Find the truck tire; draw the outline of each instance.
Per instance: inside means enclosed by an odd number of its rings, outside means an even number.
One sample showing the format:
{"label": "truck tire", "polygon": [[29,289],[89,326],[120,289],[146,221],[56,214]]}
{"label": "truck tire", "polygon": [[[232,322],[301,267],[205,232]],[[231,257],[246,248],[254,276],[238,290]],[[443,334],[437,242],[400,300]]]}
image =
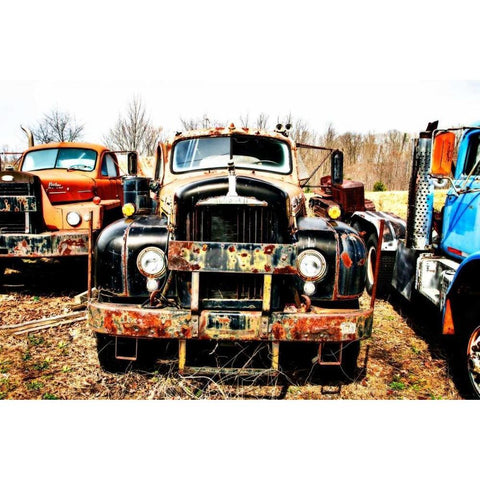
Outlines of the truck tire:
{"label": "truck tire", "polygon": [[358,376],[358,367],[357,363],[360,350],[360,341],[353,341],[348,343],[343,346],[342,359],[341,367],[343,375],[347,380],[351,381],[355,381]]}
{"label": "truck tire", "polygon": [[115,357],[115,339],[113,336],[96,333],[97,345],[97,349],[98,359],[101,367],[104,371],[112,373],[125,373],[132,363],[132,361],[126,360],[120,360]]}
{"label": "truck tire", "polygon": [[467,381],[466,386],[475,399],[480,399],[480,324],[475,324],[464,330],[461,340],[460,345],[462,349],[460,356],[463,368],[463,375]]}
{"label": "truck tire", "polygon": [[[393,272],[394,262],[394,257],[388,253],[382,252],[378,278],[378,283],[376,292],[378,297],[384,297],[389,293],[390,289]],[[376,233],[373,233],[368,236],[366,243],[367,255],[366,288],[367,292],[371,295],[373,290],[374,278],[378,244],[378,238]]]}

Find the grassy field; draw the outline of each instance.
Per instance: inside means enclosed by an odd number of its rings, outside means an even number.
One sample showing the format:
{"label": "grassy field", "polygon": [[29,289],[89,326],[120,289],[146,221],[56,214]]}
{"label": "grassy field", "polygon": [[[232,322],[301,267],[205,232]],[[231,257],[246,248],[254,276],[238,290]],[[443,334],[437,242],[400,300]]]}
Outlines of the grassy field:
{"label": "grassy field", "polygon": [[[374,202],[377,211],[382,211],[394,213],[402,218],[406,219],[407,214],[408,192],[406,191],[387,191],[383,192],[366,192],[365,197]],[[434,194],[434,207],[436,210],[440,210],[444,203],[447,190],[436,190]]]}

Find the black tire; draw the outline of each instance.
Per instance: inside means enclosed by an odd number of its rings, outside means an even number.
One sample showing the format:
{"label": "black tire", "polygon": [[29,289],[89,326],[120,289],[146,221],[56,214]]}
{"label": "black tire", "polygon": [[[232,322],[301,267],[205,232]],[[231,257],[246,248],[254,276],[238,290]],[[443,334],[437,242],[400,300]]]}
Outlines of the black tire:
{"label": "black tire", "polygon": [[[389,253],[382,252],[378,278],[378,283],[376,292],[378,297],[385,297],[390,291],[394,265],[394,256]],[[366,243],[367,255],[366,288],[367,292],[371,295],[373,291],[374,279],[378,245],[378,238],[376,233],[373,233],[368,236]]]}
{"label": "black tire", "polygon": [[350,381],[354,381],[357,379],[359,370],[358,369],[358,358],[360,350],[360,341],[353,341],[348,343],[344,344],[343,348],[342,357],[342,361],[341,366],[342,372],[346,379]]}
{"label": "black tire", "polygon": [[125,373],[131,366],[133,362],[129,360],[120,360],[115,357],[115,337],[108,335],[96,333],[97,343],[97,352],[100,365],[104,371],[112,373]]}
{"label": "black tire", "polygon": [[471,398],[480,399],[480,324],[472,324],[461,332],[459,345],[460,349],[459,353],[460,369],[460,373],[467,392]]}

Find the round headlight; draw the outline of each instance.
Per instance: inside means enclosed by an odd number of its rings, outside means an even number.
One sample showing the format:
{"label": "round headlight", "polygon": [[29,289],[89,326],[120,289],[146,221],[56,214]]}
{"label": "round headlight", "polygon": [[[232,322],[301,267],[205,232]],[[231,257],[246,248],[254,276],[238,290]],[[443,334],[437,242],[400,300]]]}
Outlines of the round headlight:
{"label": "round headlight", "polygon": [[165,273],[166,269],[166,265],[165,256],[162,250],[156,247],[147,247],[141,251],[137,258],[137,266],[139,270],[144,276],[149,277],[160,277]]}
{"label": "round headlight", "polygon": [[66,216],[66,220],[69,225],[73,227],[78,226],[81,222],[82,221],[81,217],[79,213],[74,211],[70,211]]}
{"label": "round headlight", "polygon": [[319,280],[325,276],[327,267],[325,258],[321,253],[315,250],[305,250],[299,254],[297,261],[297,267],[300,274],[304,279],[309,280]]}

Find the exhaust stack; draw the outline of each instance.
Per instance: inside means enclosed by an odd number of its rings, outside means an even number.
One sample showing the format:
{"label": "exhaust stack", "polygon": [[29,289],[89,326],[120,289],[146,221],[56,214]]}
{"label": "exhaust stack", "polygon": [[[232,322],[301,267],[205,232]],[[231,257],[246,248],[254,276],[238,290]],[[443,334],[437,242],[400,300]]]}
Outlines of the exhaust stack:
{"label": "exhaust stack", "polygon": [[34,138],[32,132],[27,128],[22,125],[20,126],[27,136],[28,140],[28,146],[29,148],[34,146]]}

